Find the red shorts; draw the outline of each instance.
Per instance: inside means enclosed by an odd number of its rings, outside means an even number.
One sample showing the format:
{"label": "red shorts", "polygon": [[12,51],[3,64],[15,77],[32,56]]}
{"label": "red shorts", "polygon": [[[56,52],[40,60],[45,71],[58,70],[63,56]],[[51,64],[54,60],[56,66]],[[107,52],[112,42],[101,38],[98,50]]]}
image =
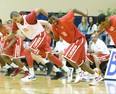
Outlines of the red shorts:
{"label": "red shorts", "polygon": [[[23,42],[24,41],[16,37],[16,43],[10,47],[7,51],[3,52],[2,55],[4,55],[9,56],[9,57],[14,59],[23,58],[25,57],[23,53],[24,49]],[[4,44],[4,48],[8,46],[11,40],[6,40]]]}
{"label": "red shorts", "polygon": [[34,53],[36,55],[41,55],[44,59],[46,57],[46,53],[50,52],[51,54],[52,51],[50,46],[51,40],[51,38],[45,33],[47,32],[41,32],[41,34],[40,34],[33,39],[29,44],[29,46],[28,44],[29,48],[30,48],[34,51],[31,53]]}
{"label": "red shorts", "polygon": [[[98,58],[100,63],[104,62],[105,61],[109,60],[110,55],[104,54],[98,54],[93,56],[96,56]],[[91,62],[94,63],[94,59],[92,55],[87,55],[87,59]]]}
{"label": "red shorts", "polygon": [[64,57],[73,62],[79,64],[77,65],[81,65],[85,59],[86,58],[85,47],[85,43],[86,41],[84,36],[83,38],[81,38],[74,43],[70,44],[69,46],[65,51],[63,55],[64,55]]}

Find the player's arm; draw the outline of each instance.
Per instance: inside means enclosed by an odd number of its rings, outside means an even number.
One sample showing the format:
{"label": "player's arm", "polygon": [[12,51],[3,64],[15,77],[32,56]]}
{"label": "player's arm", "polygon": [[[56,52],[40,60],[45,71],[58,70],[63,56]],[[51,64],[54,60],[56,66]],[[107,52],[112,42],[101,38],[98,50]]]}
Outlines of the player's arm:
{"label": "player's arm", "polygon": [[16,32],[10,32],[8,36],[7,34],[7,39],[10,38],[10,39],[14,39],[15,37]]}
{"label": "player's arm", "polygon": [[13,38],[15,37],[15,33],[11,32],[9,34],[2,39],[2,41],[4,41],[8,39]]}
{"label": "player's arm", "polygon": [[50,37],[56,41],[59,41],[59,38],[55,36],[54,35],[52,31],[53,31],[52,28],[51,24],[47,21],[41,20],[38,21],[42,24],[40,25],[44,25],[46,27],[44,27],[46,31],[46,32]]}
{"label": "player's arm", "polygon": [[35,11],[37,17],[40,13],[44,15],[48,18],[48,14],[45,10],[41,8],[39,8],[35,9]]}
{"label": "player's arm", "polygon": [[104,27],[101,25],[99,25],[98,28],[97,32],[96,30],[97,36],[98,37],[103,33]]}
{"label": "player's arm", "polygon": [[16,43],[16,39],[14,38],[12,38],[12,39],[8,46],[3,49],[3,52],[7,50],[13,45]]}
{"label": "player's arm", "polygon": [[88,53],[92,54],[91,53],[93,52],[91,48],[91,46],[93,42],[94,41],[91,41],[89,42]]}
{"label": "player's arm", "polygon": [[79,10],[77,10],[76,8],[72,10],[73,12],[83,16],[86,17],[88,16],[88,10],[86,14],[82,12]]}
{"label": "player's arm", "polygon": [[[54,35],[53,32],[49,31],[51,32],[47,34],[51,37],[51,38],[57,42],[58,40],[59,42],[59,38]],[[46,31],[47,31],[47,30],[46,29]]]}

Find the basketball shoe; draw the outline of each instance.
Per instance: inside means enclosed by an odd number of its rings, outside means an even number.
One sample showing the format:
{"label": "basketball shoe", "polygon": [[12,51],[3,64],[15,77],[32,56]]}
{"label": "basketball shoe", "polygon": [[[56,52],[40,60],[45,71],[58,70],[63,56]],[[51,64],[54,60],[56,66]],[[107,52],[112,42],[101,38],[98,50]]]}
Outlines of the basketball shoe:
{"label": "basketball shoe", "polygon": [[23,78],[29,75],[29,71],[25,71],[24,76],[21,78]]}
{"label": "basketball shoe", "polygon": [[67,72],[67,82],[71,82],[72,81],[74,68],[70,67],[69,68],[69,72]]}
{"label": "basketball shoe", "polygon": [[48,77],[51,73],[53,68],[53,63],[49,62],[45,64],[47,68],[47,75]]}
{"label": "basketball shoe", "polygon": [[93,74],[94,78],[91,83],[89,83],[90,86],[94,86],[99,83],[99,82],[103,80],[103,77],[100,75],[96,73],[95,74],[94,76]]}
{"label": "basketball shoe", "polygon": [[80,72],[76,74],[76,78],[74,82],[75,83],[77,83],[81,81],[84,75],[84,71],[82,69]]}
{"label": "basketball shoe", "polygon": [[9,76],[13,73],[14,69],[12,68],[8,68],[7,70],[7,74],[6,72],[5,76]]}
{"label": "basketball shoe", "polygon": [[63,77],[64,75],[64,73],[62,72],[56,72],[56,75],[51,77],[51,80],[57,80]]}
{"label": "basketball shoe", "polygon": [[36,76],[34,75],[30,75],[29,73],[29,75],[23,78],[21,78],[21,81],[26,82],[30,82],[34,80],[36,80]]}
{"label": "basketball shoe", "polygon": [[14,70],[11,76],[14,77],[15,76],[23,70],[19,67],[18,68],[14,68]]}

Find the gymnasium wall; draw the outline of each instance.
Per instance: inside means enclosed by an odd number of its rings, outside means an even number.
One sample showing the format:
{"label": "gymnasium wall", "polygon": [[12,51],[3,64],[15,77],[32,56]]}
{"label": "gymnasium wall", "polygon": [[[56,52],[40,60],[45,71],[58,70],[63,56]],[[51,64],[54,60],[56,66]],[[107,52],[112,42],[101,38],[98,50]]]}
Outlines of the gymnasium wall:
{"label": "gymnasium wall", "polygon": [[94,15],[92,16],[98,15],[100,9],[101,10],[106,10],[108,8],[116,8],[116,0],[0,0],[0,18],[4,20],[2,21],[5,21],[9,19],[10,19],[9,16],[10,12],[14,10],[20,11],[22,10],[26,11],[30,11],[38,7],[43,8],[47,11],[50,12],[60,12],[58,11],[66,12],[71,9],[76,8],[77,8],[82,11],[85,12],[86,9],[90,10],[89,11],[89,15]]}

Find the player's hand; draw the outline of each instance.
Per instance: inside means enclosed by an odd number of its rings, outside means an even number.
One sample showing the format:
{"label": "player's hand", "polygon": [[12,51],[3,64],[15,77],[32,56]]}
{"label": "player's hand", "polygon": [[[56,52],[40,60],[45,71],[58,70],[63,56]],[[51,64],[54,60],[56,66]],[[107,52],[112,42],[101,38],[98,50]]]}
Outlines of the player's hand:
{"label": "player's hand", "polygon": [[85,13],[87,17],[88,15],[88,9],[86,9],[86,13]]}
{"label": "player's hand", "polygon": [[1,40],[1,42],[5,42],[3,41],[7,40],[7,36],[4,36]]}
{"label": "player's hand", "polygon": [[45,26],[45,30],[47,34],[50,34],[51,30],[50,29],[46,24]]}
{"label": "player's hand", "polygon": [[93,41],[91,41],[90,40],[89,45],[92,45]]}

